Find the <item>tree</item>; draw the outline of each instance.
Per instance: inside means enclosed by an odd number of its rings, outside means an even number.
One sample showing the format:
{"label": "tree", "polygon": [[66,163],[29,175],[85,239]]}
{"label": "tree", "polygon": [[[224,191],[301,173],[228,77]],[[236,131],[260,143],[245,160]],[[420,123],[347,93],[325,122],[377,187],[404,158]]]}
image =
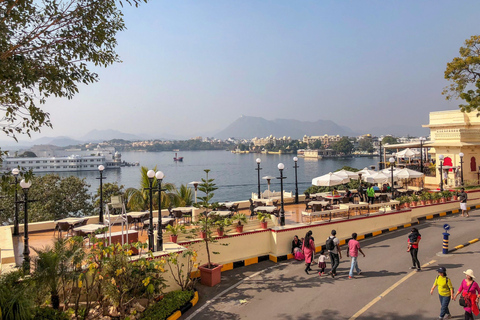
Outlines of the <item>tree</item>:
{"label": "tree", "polygon": [[459,98],[465,101],[467,104],[460,104],[459,106],[462,112],[470,112],[475,110],[480,111],[480,35],[472,36],[469,39],[465,40],[464,46],[459,49],[460,57],[455,57],[451,62],[447,63],[447,67],[444,74],[445,79],[451,82],[450,86],[445,87],[442,94],[445,95],[447,100],[454,98]]}
{"label": "tree", "polygon": [[364,151],[371,153],[374,151],[372,140],[371,138],[363,138],[358,141],[358,146],[359,150]]}
{"label": "tree", "polygon": [[[131,210],[143,211],[149,209],[150,203],[150,190],[149,192],[150,183],[147,174],[149,168],[141,166],[141,177],[140,188],[128,188],[125,192],[125,196],[127,200],[127,207]],[[180,200],[175,191],[175,185],[170,183],[162,183],[162,201],[161,208],[167,208],[171,205],[178,206]],[[158,209],[158,191],[157,180],[155,177],[152,182],[153,193],[153,197],[152,201],[153,205],[153,210]],[[157,166],[152,170],[157,171]]]}
{"label": "tree", "polygon": [[176,191],[177,196],[181,199],[181,205],[184,206],[191,206],[193,203],[193,189],[184,184],[181,184],[180,188],[177,190]]}
{"label": "tree", "polygon": [[321,140],[316,140],[308,145],[312,149],[321,149],[322,145],[322,144]]}
{"label": "tree", "polygon": [[[88,191],[89,186],[84,180],[74,176],[62,177],[56,174],[48,174],[44,176],[34,176],[32,179],[32,185],[29,191],[29,199],[38,200],[28,205],[29,222],[56,220],[72,216],[88,216],[93,214],[92,198]],[[12,224],[15,208],[13,194],[14,190],[13,186],[7,192],[8,196],[0,198],[0,208],[3,209],[0,213],[0,224]],[[22,192],[19,187],[19,199],[22,200]]]}
{"label": "tree", "polygon": [[352,143],[349,139],[348,137],[342,137],[341,139],[337,141],[332,144],[332,149],[339,153],[348,154],[350,154],[353,150],[354,147]]}
{"label": "tree", "polygon": [[[43,127],[52,127],[48,113],[40,108],[37,103],[44,104],[49,96],[72,98],[79,91],[78,84],[89,84],[98,81],[98,75],[87,68],[92,65],[105,67],[121,60],[114,50],[117,44],[116,33],[125,29],[121,11],[117,8],[117,3],[123,5],[121,1],[113,0],[48,0],[42,1],[20,0],[0,0],[0,108],[3,115],[0,124],[4,133],[16,139],[16,134],[28,134],[39,131]],[[125,0],[126,3],[139,5],[140,1],[146,2],[148,0]]]}
{"label": "tree", "polygon": [[398,138],[396,138],[392,136],[386,136],[382,139],[382,143],[383,145],[388,144],[397,144],[399,143],[397,139]]}

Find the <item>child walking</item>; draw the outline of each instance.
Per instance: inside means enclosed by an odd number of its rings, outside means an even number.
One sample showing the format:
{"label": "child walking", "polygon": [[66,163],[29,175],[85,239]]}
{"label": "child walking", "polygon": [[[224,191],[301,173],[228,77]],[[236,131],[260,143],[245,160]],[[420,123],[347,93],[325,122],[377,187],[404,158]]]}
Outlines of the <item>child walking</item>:
{"label": "child walking", "polygon": [[325,255],[325,251],[322,247],[322,249],[319,256],[318,261],[318,267],[320,268],[319,275],[320,276],[324,275],[324,273],[326,266],[326,259],[328,259],[329,258]]}

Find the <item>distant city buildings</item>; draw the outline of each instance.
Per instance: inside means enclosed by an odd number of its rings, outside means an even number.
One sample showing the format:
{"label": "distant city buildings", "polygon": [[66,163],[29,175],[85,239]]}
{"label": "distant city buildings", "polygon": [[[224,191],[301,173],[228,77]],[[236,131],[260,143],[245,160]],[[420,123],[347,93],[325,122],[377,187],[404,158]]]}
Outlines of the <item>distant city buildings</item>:
{"label": "distant city buildings", "polygon": [[292,139],[288,137],[277,138],[272,135],[269,136],[264,138],[258,138],[256,137],[251,140],[251,143],[255,146],[264,146],[268,144],[273,144],[274,147],[279,146],[286,145],[290,143]]}

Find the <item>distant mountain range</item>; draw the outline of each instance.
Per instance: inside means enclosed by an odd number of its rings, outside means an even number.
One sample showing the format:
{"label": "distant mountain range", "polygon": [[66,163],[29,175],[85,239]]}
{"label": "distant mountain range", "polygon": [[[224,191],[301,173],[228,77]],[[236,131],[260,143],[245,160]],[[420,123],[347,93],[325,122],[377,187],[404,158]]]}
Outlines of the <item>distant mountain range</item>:
{"label": "distant mountain range", "polygon": [[322,135],[326,134],[333,135],[351,136],[356,134],[350,128],[341,126],[330,120],[318,120],[313,122],[288,119],[283,119],[267,120],[260,117],[242,116],[214,136],[220,139],[226,139],[230,137],[248,139],[256,137],[265,137],[271,135],[278,137],[290,137],[293,139],[300,139],[305,135]]}

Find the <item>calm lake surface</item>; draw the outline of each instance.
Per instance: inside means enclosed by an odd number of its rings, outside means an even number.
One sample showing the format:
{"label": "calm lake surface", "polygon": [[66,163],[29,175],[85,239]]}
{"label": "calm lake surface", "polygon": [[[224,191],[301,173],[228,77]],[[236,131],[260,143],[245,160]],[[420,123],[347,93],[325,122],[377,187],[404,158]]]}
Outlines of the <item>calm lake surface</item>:
{"label": "calm lake surface", "polygon": [[[178,188],[181,184],[186,184],[192,181],[199,181],[205,177],[204,169],[211,169],[209,177],[214,178],[218,188],[215,192],[214,201],[232,201],[245,200],[251,197],[251,192],[257,192],[257,171],[256,158],[261,158],[261,176],[279,176],[278,163],[284,163],[285,167],[284,172],[284,190],[295,192],[294,155],[237,154],[226,151],[181,151],[177,154],[184,157],[183,162],[173,162],[174,152],[122,152],[122,160],[129,162],[139,162],[141,166],[145,166],[152,170],[156,165],[158,170],[164,171],[165,176],[164,181],[175,184]],[[299,194],[309,187],[313,178],[336,170],[344,166],[349,166],[360,169],[372,165],[378,166],[378,157],[361,157],[357,158],[315,160],[299,158],[298,163],[298,174]],[[139,188],[140,182],[140,167],[124,167],[120,169],[105,170],[104,174],[106,178],[104,182],[117,182],[126,188],[133,187]],[[91,193],[95,192],[99,186],[98,171],[76,173],[59,173],[63,176],[74,175],[86,179],[87,183],[91,185]],[[280,181],[276,179],[271,181],[271,191],[280,191]],[[261,180],[261,191],[267,190],[267,180]]]}

